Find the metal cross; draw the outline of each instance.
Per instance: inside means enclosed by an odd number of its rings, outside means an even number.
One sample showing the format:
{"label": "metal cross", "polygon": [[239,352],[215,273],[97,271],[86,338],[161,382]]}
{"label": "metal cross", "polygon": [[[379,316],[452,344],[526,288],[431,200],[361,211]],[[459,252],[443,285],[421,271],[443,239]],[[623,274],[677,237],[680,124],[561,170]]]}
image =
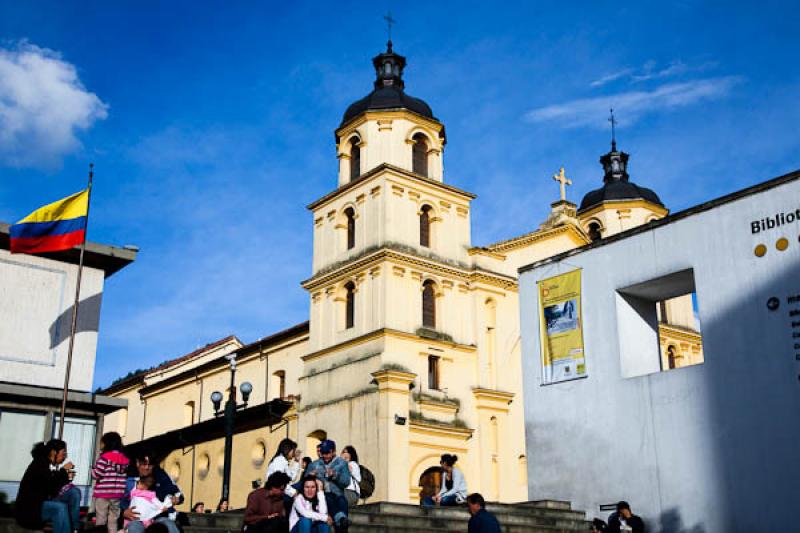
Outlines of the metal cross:
{"label": "metal cross", "polygon": [[553,175],[553,179],[558,182],[559,182],[560,186],[561,201],[566,201],[566,185],[572,185],[572,181],[565,176],[565,171],[562,166],[559,173]]}
{"label": "metal cross", "polygon": [[610,118],[607,120],[611,123],[612,131],[612,145],[614,149],[616,148],[615,133],[615,125],[618,123],[614,116],[614,113],[613,108],[610,108]]}
{"label": "metal cross", "polygon": [[383,16],[383,19],[386,20],[388,28],[388,38],[390,42],[391,40],[391,32],[392,24],[396,24],[398,22],[394,19],[393,19],[390,10],[389,12],[388,10],[387,15]]}

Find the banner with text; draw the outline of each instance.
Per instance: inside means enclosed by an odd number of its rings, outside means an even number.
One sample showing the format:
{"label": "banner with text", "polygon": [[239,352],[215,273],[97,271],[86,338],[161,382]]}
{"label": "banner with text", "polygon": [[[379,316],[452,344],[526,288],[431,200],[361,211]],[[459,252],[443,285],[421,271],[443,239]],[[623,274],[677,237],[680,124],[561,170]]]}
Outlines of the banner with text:
{"label": "banner with text", "polygon": [[538,282],[539,298],[540,329],[543,384],[554,383],[588,376],[586,370],[582,330],[581,289],[581,269],[543,280]]}

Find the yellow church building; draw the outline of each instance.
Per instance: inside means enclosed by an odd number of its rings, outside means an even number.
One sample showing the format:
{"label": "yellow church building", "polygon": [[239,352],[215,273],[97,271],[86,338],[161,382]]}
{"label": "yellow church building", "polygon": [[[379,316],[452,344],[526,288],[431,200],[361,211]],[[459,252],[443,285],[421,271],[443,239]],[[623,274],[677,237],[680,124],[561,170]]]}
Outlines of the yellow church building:
{"label": "yellow church building", "polygon": [[[373,58],[376,78],[372,92],[349,107],[335,132],[339,179],[330,192],[309,205],[313,220],[312,275],[301,284],[309,293],[309,320],[246,345],[232,336],[114,384],[104,393],[128,400],[128,408],[105,416],[105,431],[119,430],[126,443],[149,443],[169,452],[162,464],[187,494],[185,508],[198,501],[215,502],[220,495],[224,440],[209,394],[230,388],[231,362],[235,358],[236,387],[246,381],[254,385],[246,406],[237,416],[232,469],[231,504],[241,508],[254,480],[261,480],[280,439],[289,436],[311,457],[318,440],[330,437],[340,446],[352,444],[377,479],[372,501],[417,503],[438,484],[440,454],[456,453],[470,489],[493,501],[514,502],[528,500],[527,467],[522,392],[517,268],[665,216],[668,212],[654,192],[631,183],[627,171],[628,154],[613,148],[601,158],[604,174],[602,187],[586,195],[579,206],[566,200],[565,186],[571,183],[562,171],[554,177],[562,193],[547,220],[525,235],[478,247],[471,242],[471,208],[476,196],[446,183],[443,163],[446,141],[445,128],[425,102],[406,93],[403,78],[406,59],[392,50],[391,40],[386,51]],[[702,361],[701,338],[688,297],[663,303],[660,313],[665,369]]]}

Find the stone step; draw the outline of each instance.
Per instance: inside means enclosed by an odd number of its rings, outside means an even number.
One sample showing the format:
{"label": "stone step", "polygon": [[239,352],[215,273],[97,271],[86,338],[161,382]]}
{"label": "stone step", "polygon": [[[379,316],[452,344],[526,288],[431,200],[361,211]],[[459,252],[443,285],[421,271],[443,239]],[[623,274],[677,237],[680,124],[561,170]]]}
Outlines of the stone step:
{"label": "stone step", "polygon": [[[416,505],[382,502],[381,503],[367,504],[356,507],[354,511],[416,515],[424,514],[429,516],[445,518],[464,516],[466,512],[466,505],[455,507],[436,507],[426,508]],[[530,516],[544,518],[562,520],[576,520],[581,521],[585,520],[585,512],[532,506],[521,506],[517,504],[509,504],[487,503],[487,510],[496,515]]]}
{"label": "stone step", "polygon": [[[421,530],[454,531],[463,531],[469,518],[468,511],[464,508],[422,508],[418,506],[395,504],[376,506],[360,506],[351,510],[350,517],[354,525],[372,528],[397,527]],[[499,507],[494,514],[505,528],[519,528],[531,530],[537,528],[544,530],[585,531],[588,527],[588,522],[583,518],[582,513],[571,513],[564,516],[551,516],[526,512],[512,512],[513,507]],[[240,530],[243,517],[241,513],[230,513],[210,515],[190,515],[190,527],[186,529],[196,533],[231,533]]]}
{"label": "stone step", "polygon": [[[415,515],[411,514],[399,514],[388,512],[363,512],[355,508],[350,515],[351,520],[356,524],[387,525],[412,526],[423,528],[432,528],[442,530],[463,530],[469,518],[468,512],[464,510],[457,514],[449,514],[445,516],[437,516],[421,512]],[[584,530],[588,528],[588,523],[584,520],[552,518],[522,514],[501,513],[494,514],[501,524],[511,526],[540,527],[553,527],[574,530]]]}

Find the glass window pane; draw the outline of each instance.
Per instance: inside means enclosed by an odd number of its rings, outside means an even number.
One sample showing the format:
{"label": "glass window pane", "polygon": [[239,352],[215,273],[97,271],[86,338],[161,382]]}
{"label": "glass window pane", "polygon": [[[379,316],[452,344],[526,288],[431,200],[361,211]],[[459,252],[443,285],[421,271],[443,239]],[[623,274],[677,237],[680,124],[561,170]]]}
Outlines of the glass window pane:
{"label": "glass window pane", "polygon": [[0,463],[0,481],[6,481],[19,482],[22,478],[24,472],[31,460],[30,452],[34,443],[42,441],[44,437],[46,415],[42,413],[27,413],[8,411],[3,411],[0,415],[0,456],[4,458]]}

